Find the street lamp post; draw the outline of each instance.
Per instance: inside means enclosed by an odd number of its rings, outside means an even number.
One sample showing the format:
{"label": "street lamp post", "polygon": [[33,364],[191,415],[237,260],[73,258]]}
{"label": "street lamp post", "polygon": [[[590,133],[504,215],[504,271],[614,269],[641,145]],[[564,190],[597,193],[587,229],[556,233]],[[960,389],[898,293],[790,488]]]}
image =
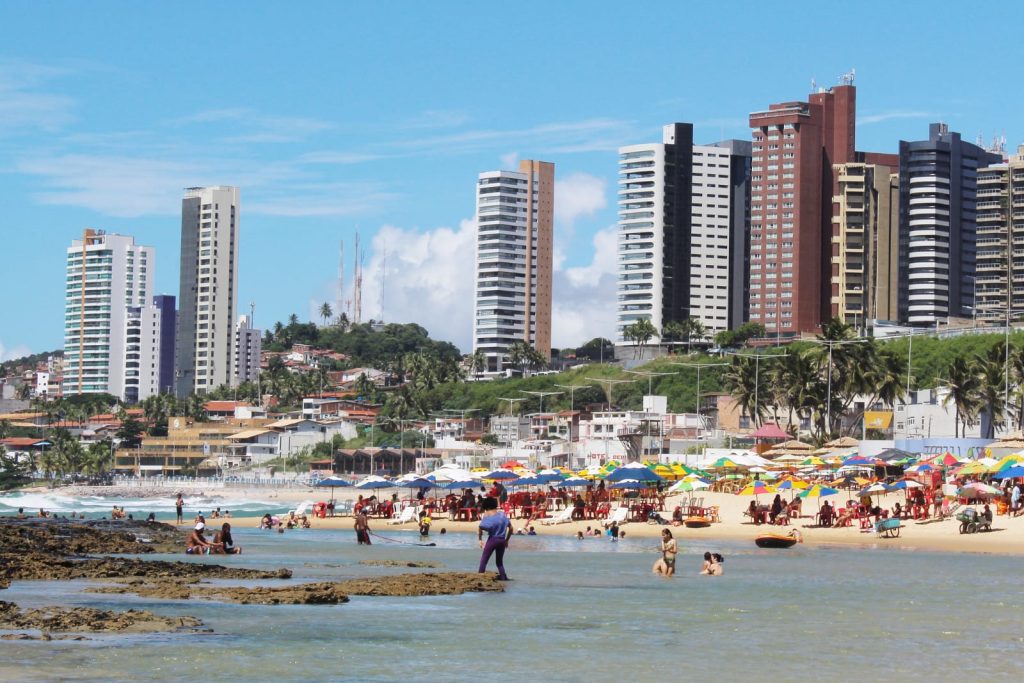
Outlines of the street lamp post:
{"label": "street lamp post", "polygon": [[560,395],[565,392],[551,392],[533,391],[529,391],[521,390],[521,393],[537,396],[539,397],[539,412],[543,414],[543,401],[545,396],[549,396]]}
{"label": "street lamp post", "polygon": [[616,384],[630,383],[634,380],[612,379],[604,379],[594,378],[593,381],[604,386],[608,400],[607,407],[609,410],[612,402],[612,389]]}
{"label": "street lamp post", "polygon": [[831,409],[832,387],[833,355],[834,346],[840,345],[863,343],[867,343],[868,339],[858,338],[857,339],[841,340],[824,340],[818,339],[808,340],[813,343],[827,345],[829,350],[828,373],[827,407],[826,410],[826,422],[830,436],[832,431],[832,420]]}
{"label": "street lamp post", "polygon": [[753,415],[755,426],[758,422],[759,406],[759,362],[762,357],[769,359],[775,359],[787,357],[789,353],[777,354],[746,354],[733,352],[728,354],[734,356],[748,358],[752,357],[755,358],[755,385],[754,408],[754,415]]}

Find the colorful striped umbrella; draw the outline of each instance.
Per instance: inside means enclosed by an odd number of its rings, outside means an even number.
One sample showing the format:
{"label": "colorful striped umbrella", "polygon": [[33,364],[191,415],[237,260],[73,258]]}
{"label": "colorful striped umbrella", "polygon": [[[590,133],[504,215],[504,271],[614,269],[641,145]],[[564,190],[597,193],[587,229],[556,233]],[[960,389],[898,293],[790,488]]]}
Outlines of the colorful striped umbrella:
{"label": "colorful striped umbrella", "polygon": [[762,494],[774,493],[775,489],[759,480],[747,486],[737,493],[736,495],[747,496],[756,496]]}
{"label": "colorful striped umbrella", "polygon": [[832,488],[823,486],[819,484],[814,484],[799,494],[799,498],[818,498],[836,495],[839,493],[839,490]]}

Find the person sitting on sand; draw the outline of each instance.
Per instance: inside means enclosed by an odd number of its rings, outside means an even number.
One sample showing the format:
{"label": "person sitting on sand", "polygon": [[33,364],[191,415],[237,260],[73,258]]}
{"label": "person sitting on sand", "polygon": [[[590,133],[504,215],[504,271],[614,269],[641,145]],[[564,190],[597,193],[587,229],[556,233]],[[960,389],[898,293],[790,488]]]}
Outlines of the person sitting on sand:
{"label": "person sitting on sand", "polygon": [[662,555],[652,568],[653,572],[666,577],[670,577],[674,574],[677,551],[677,543],[673,537],[672,532],[668,529],[663,529],[661,539],[660,550]]}
{"label": "person sitting on sand", "polygon": [[672,526],[679,526],[683,523],[683,519],[682,510],[681,506],[677,505],[673,510],[672,519]]}
{"label": "person sitting on sand", "polygon": [[186,541],[186,554],[209,554],[212,545],[205,539],[204,534],[205,524],[201,522],[196,524],[193,530]]}
{"label": "person sitting on sand", "polygon": [[234,545],[231,533],[231,527],[229,523],[224,523],[220,531],[216,532],[213,539],[211,551],[215,554],[241,554],[243,548]]}

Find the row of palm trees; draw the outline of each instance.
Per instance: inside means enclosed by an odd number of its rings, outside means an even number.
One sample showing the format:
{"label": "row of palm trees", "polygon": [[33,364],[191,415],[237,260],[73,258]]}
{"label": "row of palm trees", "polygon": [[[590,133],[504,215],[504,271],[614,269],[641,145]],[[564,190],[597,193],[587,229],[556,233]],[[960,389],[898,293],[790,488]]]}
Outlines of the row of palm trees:
{"label": "row of palm trees", "polygon": [[[865,411],[879,405],[890,410],[907,398],[908,357],[886,343],[857,337],[852,327],[834,320],[826,324],[812,343],[793,343],[788,349],[736,354],[722,377],[723,384],[736,400],[740,409],[757,427],[769,419],[776,422],[785,416],[792,425],[795,417],[810,424],[811,437],[821,441],[843,434],[859,433]],[[957,436],[964,435],[969,427],[979,425],[982,438],[994,438],[995,431],[1009,424],[1018,429],[1024,428],[1024,348],[1007,347],[1001,340],[985,352],[973,354],[963,353],[952,358],[938,379],[939,386],[945,388],[944,405],[954,407]]]}
{"label": "row of palm trees", "polygon": [[41,452],[33,462],[33,470],[42,474],[47,479],[58,479],[72,475],[101,476],[110,471],[114,463],[113,442],[109,439],[98,441],[85,446],[65,429],[55,429],[49,438],[52,447]]}

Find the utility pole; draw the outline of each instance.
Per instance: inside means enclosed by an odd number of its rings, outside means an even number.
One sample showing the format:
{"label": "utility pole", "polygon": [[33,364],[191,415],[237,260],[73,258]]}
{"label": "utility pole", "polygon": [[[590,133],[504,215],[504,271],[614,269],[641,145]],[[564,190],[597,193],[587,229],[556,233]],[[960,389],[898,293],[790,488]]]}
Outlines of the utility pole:
{"label": "utility pole", "polygon": [[808,340],[813,343],[827,345],[829,350],[828,373],[828,387],[827,398],[826,421],[830,438],[832,431],[832,419],[831,408],[832,386],[833,352],[834,346],[841,345],[861,343],[866,343],[868,339],[859,338],[848,340],[822,340],[818,339]]}
{"label": "utility pole", "polygon": [[507,401],[509,404],[509,412],[508,414],[510,418],[513,414],[513,404],[517,402],[525,401],[525,398],[498,398],[497,401]]}
{"label": "utility pole", "polygon": [[612,389],[616,384],[630,383],[634,380],[612,379],[603,379],[595,378],[590,381],[600,384],[604,386],[608,402],[606,407],[610,409],[612,402]]}
{"label": "utility pole", "polygon": [[537,396],[539,397],[539,412],[543,414],[543,401],[545,396],[549,396],[560,395],[565,392],[552,392],[530,391],[522,391],[521,389],[521,393]]}
{"label": "utility pole", "polygon": [[671,363],[673,365],[696,368],[697,379],[696,386],[696,412],[698,419],[698,424],[701,424],[700,387],[700,377],[701,369],[705,367],[720,367],[727,366],[727,363]]}
{"label": "utility pole", "polygon": [[572,413],[574,412],[574,396],[575,390],[589,387],[589,385],[566,385],[556,384],[557,387],[569,389],[570,393],[570,405],[569,428],[570,442],[575,441],[573,434],[573,417]]}
{"label": "utility pole", "polygon": [[648,395],[652,395],[653,391],[653,376],[665,376],[677,374],[673,372],[656,372],[640,371],[626,370],[627,373],[648,377],[649,383],[649,388]]}

